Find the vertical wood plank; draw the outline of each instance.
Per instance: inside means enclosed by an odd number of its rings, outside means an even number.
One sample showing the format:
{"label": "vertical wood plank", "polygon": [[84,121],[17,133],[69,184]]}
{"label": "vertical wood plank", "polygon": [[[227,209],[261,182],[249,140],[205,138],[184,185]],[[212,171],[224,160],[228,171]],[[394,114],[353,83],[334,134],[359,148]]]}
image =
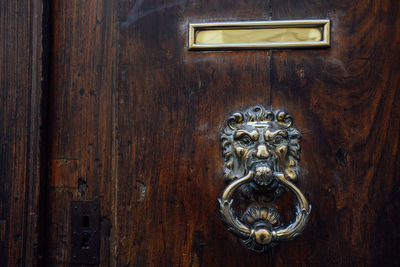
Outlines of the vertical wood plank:
{"label": "vertical wood plank", "polygon": [[49,3],[41,0],[31,1],[31,13],[32,27],[31,32],[32,76],[31,105],[30,112],[29,163],[28,177],[29,181],[27,196],[27,230],[25,258],[25,265],[43,265],[46,245],[45,238],[46,229],[45,225],[46,215],[46,195],[48,171],[47,166],[47,131],[48,85],[49,75],[48,71],[49,63]]}
{"label": "vertical wood plank", "polygon": [[284,266],[392,266],[400,265],[400,257],[398,251],[400,236],[397,229],[400,222],[399,212],[395,212],[400,206],[399,146],[400,134],[399,123],[400,51],[399,47],[400,7],[398,1],[341,1],[272,0],[272,19],[277,20],[284,19],[329,18],[332,22],[332,46],[328,49],[310,50],[274,51],[272,55],[272,101],[274,106],[287,109],[293,115],[296,125],[303,132],[301,164],[304,171],[300,178],[300,184],[313,206],[311,220],[303,236],[282,246],[277,253],[277,263]]}
{"label": "vertical wood plank", "polygon": [[210,52],[187,52],[187,31],[189,22],[231,20],[264,19],[269,16],[269,6],[267,1],[133,1],[120,1],[118,16],[120,20],[117,61],[116,142],[118,179],[116,197],[116,257],[118,266],[236,266],[239,259],[243,265],[253,266],[270,261],[265,255],[257,255],[244,249],[228,231],[221,221],[217,208],[217,200],[226,185],[223,180],[223,159],[219,141],[221,127],[230,113],[237,109],[260,103],[269,104],[270,84],[269,78],[270,56],[268,51]]}
{"label": "vertical wood plank", "polygon": [[90,201],[99,200],[101,208],[102,237],[101,242],[101,264],[108,266],[110,262],[110,247],[112,184],[111,179],[112,111],[113,25],[113,1],[105,1],[54,0],[52,4],[52,45],[50,98],[49,135],[50,180],[48,190],[48,201],[49,205],[47,226],[48,238],[48,253],[47,264],[54,266],[70,266],[70,222],[70,201]]}
{"label": "vertical wood plank", "polygon": [[0,97],[1,114],[0,119],[0,211],[1,233],[0,240],[0,256],[3,266],[34,266],[40,263],[41,257],[40,235],[41,201],[42,184],[45,176],[43,153],[43,145],[45,106],[45,74],[43,56],[43,37],[44,3],[39,0],[30,1],[0,1],[0,82],[1,86]]}

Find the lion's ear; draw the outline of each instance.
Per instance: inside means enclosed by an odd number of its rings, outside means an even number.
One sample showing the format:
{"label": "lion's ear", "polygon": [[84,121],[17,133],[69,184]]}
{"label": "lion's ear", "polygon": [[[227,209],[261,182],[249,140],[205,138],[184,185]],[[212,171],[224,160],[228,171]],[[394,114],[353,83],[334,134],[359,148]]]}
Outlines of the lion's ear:
{"label": "lion's ear", "polygon": [[283,110],[277,110],[275,116],[277,123],[283,125],[286,127],[291,127],[293,124],[293,119],[290,114]]}
{"label": "lion's ear", "polygon": [[231,130],[233,130],[239,125],[241,125],[244,119],[244,115],[242,113],[238,112],[234,113],[233,113],[229,118],[227,122],[228,126]]}

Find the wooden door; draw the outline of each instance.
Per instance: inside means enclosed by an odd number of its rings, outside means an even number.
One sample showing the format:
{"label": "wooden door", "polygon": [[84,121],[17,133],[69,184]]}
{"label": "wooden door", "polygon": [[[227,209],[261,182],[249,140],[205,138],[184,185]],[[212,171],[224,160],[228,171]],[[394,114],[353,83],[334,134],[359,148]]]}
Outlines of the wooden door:
{"label": "wooden door", "polygon": [[[131,0],[109,1],[52,0],[49,13],[49,76],[45,135],[48,143],[43,165],[48,163],[48,176],[42,177],[41,197],[45,199],[41,205],[43,225],[39,240],[43,264],[50,266],[68,266],[72,264],[71,245],[71,201],[96,201],[100,203],[100,266],[395,266],[400,264],[398,226],[400,222],[399,126],[400,16],[399,1],[370,0],[348,1],[277,0],[263,1]],[[302,133],[299,180],[297,184],[312,206],[310,220],[302,235],[262,253],[247,250],[225,227],[218,212],[217,201],[225,188],[220,135],[229,113],[259,104],[269,108],[285,109],[292,115],[296,128]],[[276,20],[289,19],[331,19],[331,48],[194,52],[188,50],[188,22]],[[295,212],[287,193],[281,197],[289,215]],[[24,264],[35,264],[37,258]]]}

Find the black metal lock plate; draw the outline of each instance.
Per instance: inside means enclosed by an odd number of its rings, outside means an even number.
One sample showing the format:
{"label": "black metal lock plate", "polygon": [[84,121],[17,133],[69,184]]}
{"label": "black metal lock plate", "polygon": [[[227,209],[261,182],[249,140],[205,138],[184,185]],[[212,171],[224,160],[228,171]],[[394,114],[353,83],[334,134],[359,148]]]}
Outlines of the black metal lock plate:
{"label": "black metal lock plate", "polygon": [[96,201],[89,202],[89,201],[82,202],[83,201],[71,202],[71,264],[90,264],[94,265],[100,263],[100,230],[99,232],[100,224],[100,203]]}

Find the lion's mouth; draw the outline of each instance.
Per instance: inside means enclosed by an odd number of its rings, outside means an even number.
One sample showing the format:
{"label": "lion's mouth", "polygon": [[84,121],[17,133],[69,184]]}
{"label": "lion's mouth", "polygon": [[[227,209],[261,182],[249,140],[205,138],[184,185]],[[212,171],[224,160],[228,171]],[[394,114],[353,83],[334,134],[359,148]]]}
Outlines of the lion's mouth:
{"label": "lion's mouth", "polygon": [[271,165],[267,163],[263,162],[259,162],[255,164],[254,164],[251,169],[253,170],[254,174],[253,180],[256,185],[256,187],[261,187],[258,189],[273,189],[275,188],[274,184],[275,182],[274,171]]}

